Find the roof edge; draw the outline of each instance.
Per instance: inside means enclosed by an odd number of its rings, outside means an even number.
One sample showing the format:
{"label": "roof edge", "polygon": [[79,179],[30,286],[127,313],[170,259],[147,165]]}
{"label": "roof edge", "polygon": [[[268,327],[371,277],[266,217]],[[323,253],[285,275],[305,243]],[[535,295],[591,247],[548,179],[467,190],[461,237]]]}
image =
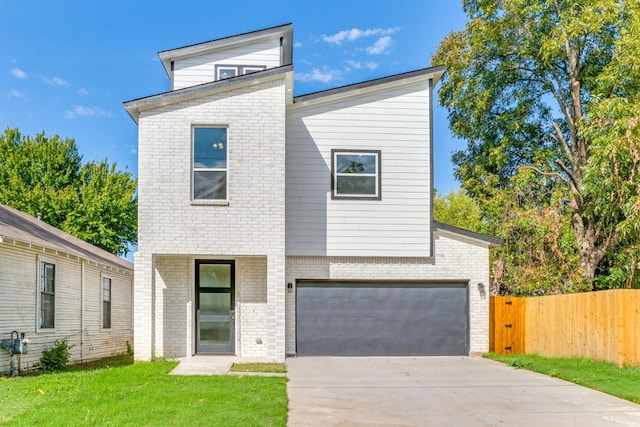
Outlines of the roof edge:
{"label": "roof edge", "polygon": [[494,237],[464,229],[450,225],[439,222],[434,220],[433,225],[435,230],[440,230],[445,231],[467,237],[477,240],[483,241],[494,247],[500,246],[504,243],[502,240]]}
{"label": "roof edge", "polygon": [[213,91],[240,85],[256,80],[268,80],[278,75],[293,71],[293,65],[285,65],[280,67],[270,68],[265,70],[221,80],[204,83],[175,90],[152,95],[123,102],[124,107],[133,120],[138,123],[140,109],[158,104],[169,104],[187,98],[200,95],[209,91]]}
{"label": "roof edge", "polygon": [[293,23],[288,23],[280,25],[233,35],[171,49],[159,51],[158,54],[165,70],[169,75],[171,64],[171,60],[178,58],[195,54],[208,50],[212,50],[228,44],[244,42],[249,40],[263,37],[267,37],[274,34],[282,33],[293,32]]}
{"label": "roof edge", "polygon": [[294,103],[300,103],[334,95],[345,93],[355,90],[367,88],[412,78],[416,77],[427,76],[430,74],[436,75],[436,82],[444,72],[446,68],[442,65],[438,66],[430,67],[392,75],[351,84],[298,96],[294,97]]}

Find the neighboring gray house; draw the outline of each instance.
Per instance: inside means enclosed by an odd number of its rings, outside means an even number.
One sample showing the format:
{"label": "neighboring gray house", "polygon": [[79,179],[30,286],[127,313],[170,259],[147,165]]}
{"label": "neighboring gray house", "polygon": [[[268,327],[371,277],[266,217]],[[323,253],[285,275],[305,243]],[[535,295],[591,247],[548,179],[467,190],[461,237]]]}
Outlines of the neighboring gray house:
{"label": "neighboring gray house", "polygon": [[160,59],[169,77],[171,91],[126,102],[124,107],[139,126],[139,249],[135,256],[134,313],[135,358],[139,360],[200,354],[232,354],[283,361],[286,355],[462,355],[488,351],[489,327],[488,323],[489,247],[499,243],[496,239],[433,222],[432,90],[445,69],[432,67],[301,96],[293,97],[292,28],[290,24],[160,52]]}
{"label": "neighboring gray house", "polygon": [[[133,264],[59,230],[36,218],[0,204],[0,340],[9,339],[12,331],[23,332],[29,341],[27,354],[21,356],[22,369],[29,368],[40,359],[43,350],[50,348],[56,340],[65,340],[71,347],[71,362],[87,361],[127,352],[127,342],[133,345],[132,307]],[[2,349],[0,353],[0,372],[9,371],[9,352]]]}

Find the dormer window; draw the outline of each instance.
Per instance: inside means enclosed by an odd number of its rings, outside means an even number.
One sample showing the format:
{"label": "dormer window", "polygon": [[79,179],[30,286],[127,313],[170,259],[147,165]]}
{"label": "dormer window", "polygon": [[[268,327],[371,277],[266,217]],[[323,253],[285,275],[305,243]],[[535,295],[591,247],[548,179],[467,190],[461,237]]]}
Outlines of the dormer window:
{"label": "dormer window", "polygon": [[216,65],[216,80],[220,80],[235,77],[239,75],[248,74],[257,72],[265,70],[267,66],[245,65]]}
{"label": "dormer window", "polygon": [[244,74],[248,74],[261,71],[265,69],[265,67],[257,66],[244,66],[246,67],[242,67],[242,73]]}
{"label": "dormer window", "polygon": [[238,67],[226,66],[219,66],[221,67],[217,67],[217,78],[218,80],[223,79],[234,77],[239,74],[238,73]]}

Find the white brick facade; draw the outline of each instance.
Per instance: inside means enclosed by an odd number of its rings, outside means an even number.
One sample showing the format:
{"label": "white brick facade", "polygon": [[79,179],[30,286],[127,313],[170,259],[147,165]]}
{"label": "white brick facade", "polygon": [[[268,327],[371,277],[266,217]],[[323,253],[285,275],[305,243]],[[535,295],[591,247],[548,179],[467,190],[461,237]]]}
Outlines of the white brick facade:
{"label": "white brick facade", "polygon": [[[187,101],[141,113],[139,127],[139,251],[136,255],[135,299],[138,309],[135,314],[136,358],[144,360],[154,357],[190,355],[195,351],[192,332],[193,319],[186,315],[188,306],[193,307],[194,267],[195,259],[238,259],[238,310],[236,318],[238,326],[236,352],[240,355],[260,356],[275,360],[284,360],[284,331],[256,330],[256,324],[264,325],[267,311],[273,323],[284,324],[284,217],[285,85],[282,77],[264,83]],[[222,125],[228,127],[229,201],[225,203],[192,202],[191,197],[191,131],[193,125]],[[262,258],[263,267],[257,269],[242,257]],[[262,305],[252,305],[259,293],[264,294]],[[243,310],[260,314],[258,319],[242,314]],[[246,292],[248,306],[243,306],[242,292]],[[248,284],[245,290],[241,284],[245,279]],[[263,344],[255,344],[258,337]]]}
{"label": "white brick facade", "polygon": [[[430,216],[433,172],[431,161],[431,90],[444,68],[425,69],[322,93],[293,98],[293,72],[290,64],[291,30],[289,25],[260,31],[250,57],[258,61],[262,54],[273,56],[274,44],[269,44],[269,52],[259,52],[265,37],[279,41],[281,64],[265,64],[265,71],[215,82],[212,73],[224,43],[239,43],[247,49],[252,33],[161,53],[165,69],[176,61],[198,62],[199,78],[177,90],[124,104],[139,127],[139,252],[135,255],[134,326],[136,359],[189,356],[197,352],[196,260],[235,261],[235,328],[233,350],[237,356],[261,357],[278,362],[296,350],[295,289],[287,293],[287,283],[301,279],[458,281],[468,284],[470,351],[474,353],[488,350],[488,297],[480,292],[479,282],[488,290],[489,273],[488,250],[490,243],[479,236],[432,229]],[[192,201],[193,170],[192,135],[194,125],[227,127],[227,201]],[[381,153],[382,200],[332,200],[330,154],[331,149],[375,149]]]}

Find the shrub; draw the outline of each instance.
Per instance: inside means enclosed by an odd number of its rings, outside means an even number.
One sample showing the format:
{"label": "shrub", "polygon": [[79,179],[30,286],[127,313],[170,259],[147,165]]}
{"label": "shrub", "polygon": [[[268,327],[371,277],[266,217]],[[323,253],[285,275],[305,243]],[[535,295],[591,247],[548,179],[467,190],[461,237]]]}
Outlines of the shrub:
{"label": "shrub", "polygon": [[45,371],[52,372],[58,371],[64,368],[68,364],[71,346],[70,346],[63,340],[56,340],[51,348],[42,352],[42,356],[40,359],[40,365]]}

